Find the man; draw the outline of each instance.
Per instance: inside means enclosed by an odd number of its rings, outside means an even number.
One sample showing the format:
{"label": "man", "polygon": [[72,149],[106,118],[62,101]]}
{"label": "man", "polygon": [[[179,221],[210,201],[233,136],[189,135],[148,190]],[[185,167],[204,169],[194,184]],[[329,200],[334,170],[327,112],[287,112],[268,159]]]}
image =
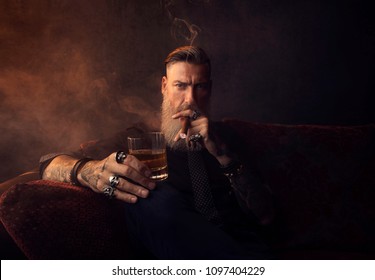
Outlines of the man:
{"label": "man", "polygon": [[[133,156],[120,151],[113,153],[101,160],[78,159],[66,154],[55,155],[42,158],[41,171],[43,179],[62,181],[91,188],[95,192],[103,193],[109,197],[121,200],[126,203],[126,220],[129,231],[140,248],[144,247],[156,257],[163,259],[242,259],[269,258],[267,248],[255,234],[256,228],[255,224],[267,224],[272,218],[273,214],[270,196],[266,188],[253,174],[249,167],[238,161],[233,143],[224,137],[232,134],[221,124],[210,121],[208,111],[212,85],[210,76],[211,70],[210,60],[204,51],[198,47],[186,46],[172,51],[165,60],[166,73],[161,82],[161,91],[163,95],[161,130],[166,136],[169,177],[166,181],[156,183],[150,179],[151,172],[149,168]],[[244,205],[244,197],[251,192],[252,205]],[[239,209],[239,204],[248,212],[247,216]]]}

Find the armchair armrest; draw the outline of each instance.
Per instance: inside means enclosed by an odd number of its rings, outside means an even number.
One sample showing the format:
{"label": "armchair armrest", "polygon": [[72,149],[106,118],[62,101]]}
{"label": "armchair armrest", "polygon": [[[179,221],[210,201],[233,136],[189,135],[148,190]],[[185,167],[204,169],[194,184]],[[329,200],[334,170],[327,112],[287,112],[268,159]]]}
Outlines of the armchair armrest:
{"label": "armchair armrest", "polygon": [[0,184],[0,196],[7,190],[12,186],[17,184],[29,182],[28,181],[38,180],[39,178],[39,172],[38,168],[36,168],[29,171],[19,175],[15,177],[1,183]]}
{"label": "armchair armrest", "polygon": [[126,229],[124,203],[117,200],[109,200],[104,196],[89,189],[58,182],[41,180],[15,184],[0,197],[0,219],[7,231],[27,258],[32,259],[125,259],[132,258],[132,253]]}

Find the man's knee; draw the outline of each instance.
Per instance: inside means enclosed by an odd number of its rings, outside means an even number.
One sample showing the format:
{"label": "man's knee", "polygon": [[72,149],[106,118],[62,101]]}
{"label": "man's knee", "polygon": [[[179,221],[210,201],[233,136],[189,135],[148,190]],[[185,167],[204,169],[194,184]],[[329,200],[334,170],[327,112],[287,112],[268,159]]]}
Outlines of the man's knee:
{"label": "man's knee", "polygon": [[172,224],[176,224],[183,215],[184,217],[183,211],[191,211],[189,206],[191,203],[189,200],[189,196],[178,191],[169,184],[164,183],[159,185],[155,190],[151,191],[149,197],[143,199],[139,199],[136,204],[128,205],[126,209],[133,219],[140,220],[149,224],[149,226],[167,227]]}

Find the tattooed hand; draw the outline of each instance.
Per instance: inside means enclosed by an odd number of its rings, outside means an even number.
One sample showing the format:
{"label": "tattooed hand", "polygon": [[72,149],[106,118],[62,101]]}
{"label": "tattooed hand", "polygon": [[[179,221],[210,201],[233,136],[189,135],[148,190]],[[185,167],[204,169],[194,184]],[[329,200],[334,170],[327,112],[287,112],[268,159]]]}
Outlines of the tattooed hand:
{"label": "tattooed hand", "polygon": [[[105,187],[109,185],[109,176],[116,175],[120,176],[120,181],[114,193],[116,198],[129,203],[135,203],[139,197],[146,198],[149,194],[149,190],[155,189],[155,183],[148,177],[152,174],[148,167],[132,155],[128,155],[122,164],[117,163],[115,159],[115,153],[100,161],[91,161],[85,164],[78,174],[77,178],[80,184],[89,187],[96,192],[102,193]],[[65,182],[70,182],[70,172],[77,160],[69,156],[62,155],[55,158],[46,168],[43,175],[43,179]]]}

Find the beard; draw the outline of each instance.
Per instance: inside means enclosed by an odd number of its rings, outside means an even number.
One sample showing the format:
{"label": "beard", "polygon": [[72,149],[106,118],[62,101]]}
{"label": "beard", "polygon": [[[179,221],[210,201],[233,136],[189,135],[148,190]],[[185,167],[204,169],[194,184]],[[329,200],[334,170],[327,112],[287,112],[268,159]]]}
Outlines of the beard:
{"label": "beard", "polygon": [[186,139],[181,139],[174,141],[175,137],[179,132],[181,128],[181,124],[179,119],[173,119],[171,116],[183,110],[189,109],[193,110],[197,110],[198,108],[194,106],[189,105],[186,103],[183,104],[176,109],[173,109],[170,103],[167,98],[163,96],[162,108],[161,121],[161,130],[164,134],[167,146],[173,150],[180,151],[199,151],[203,149],[202,145],[199,143],[193,143],[190,145],[188,145]]}

